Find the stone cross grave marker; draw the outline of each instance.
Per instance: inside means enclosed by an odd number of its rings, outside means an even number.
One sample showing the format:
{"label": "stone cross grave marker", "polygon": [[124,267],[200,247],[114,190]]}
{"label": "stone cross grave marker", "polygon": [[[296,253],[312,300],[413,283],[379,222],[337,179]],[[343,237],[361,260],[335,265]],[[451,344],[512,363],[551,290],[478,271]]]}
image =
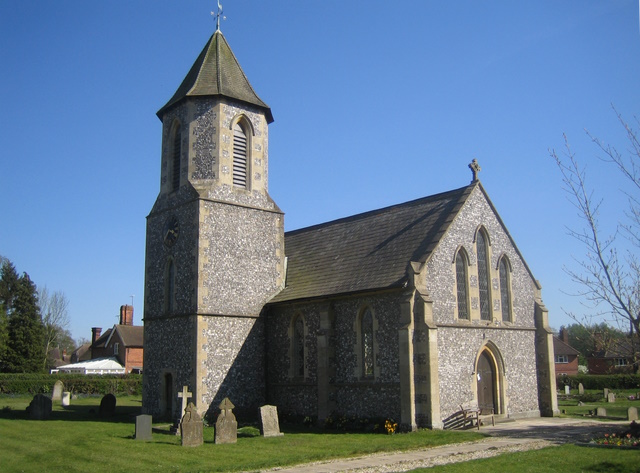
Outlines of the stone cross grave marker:
{"label": "stone cross grave marker", "polygon": [[188,391],[188,387],[185,385],[180,393],[179,391],[177,397],[181,399],[181,403],[180,418],[184,416],[187,405],[189,400],[193,395],[192,393]]}
{"label": "stone cross grave marker", "polygon": [[136,416],[135,429],[135,439],[143,441],[152,441],[152,416],[144,414]]}
{"label": "stone cross grave marker", "polygon": [[615,393],[611,392],[609,392],[607,398],[607,402],[611,403],[615,403],[616,401]]}
{"label": "stone cross grave marker", "polygon": [[235,407],[228,398],[225,398],[220,405],[221,412],[217,419],[215,429],[215,444],[222,444],[237,443],[237,422],[232,410]]}
{"label": "stone cross grave marker", "polygon": [[578,387],[578,391],[579,395],[584,395],[584,385],[583,387],[582,383],[579,383]]}
{"label": "stone cross grave marker", "polygon": [[30,419],[35,420],[46,420],[50,418],[52,411],[52,402],[50,398],[42,394],[36,394],[27,408],[27,410]]}
{"label": "stone cross grave marker", "polygon": [[628,410],[628,420],[631,421],[637,421],[638,419],[638,411],[636,407],[629,407]]}
{"label": "stone cross grave marker", "polygon": [[61,380],[57,380],[53,386],[52,395],[51,397],[52,401],[61,401],[62,399],[62,394],[64,389],[64,385],[62,381]]}
{"label": "stone cross grave marker", "polygon": [[189,402],[186,408],[180,424],[181,440],[182,446],[189,447],[195,447],[203,444],[203,422],[196,410],[195,405],[191,402]]}
{"label": "stone cross grave marker", "polygon": [[261,433],[264,437],[269,437],[280,436],[285,435],[279,431],[279,424],[277,412],[277,407],[270,405],[267,405],[260,407]]}

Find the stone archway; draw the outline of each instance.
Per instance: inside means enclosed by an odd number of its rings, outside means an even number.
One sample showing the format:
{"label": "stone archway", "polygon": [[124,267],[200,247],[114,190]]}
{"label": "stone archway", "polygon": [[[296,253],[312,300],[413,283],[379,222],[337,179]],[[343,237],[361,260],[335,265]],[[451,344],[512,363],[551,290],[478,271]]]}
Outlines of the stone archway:
{"label": "stone archway", "polygon": [[479,352],[476,361],[475,373],[476,383],[476,393],[479,408],[486,412],[492,411],[497,415],[505,413],[505,394],[504,367],[500,353],[497,348],[492,344],[486,344]]}

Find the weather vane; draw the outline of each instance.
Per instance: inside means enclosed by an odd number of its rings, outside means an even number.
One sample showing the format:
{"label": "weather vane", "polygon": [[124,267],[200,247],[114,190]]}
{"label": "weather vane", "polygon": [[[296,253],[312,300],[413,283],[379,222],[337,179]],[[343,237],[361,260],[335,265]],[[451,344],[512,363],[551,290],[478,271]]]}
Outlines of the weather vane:
{"label": "weather vane", "polygon": [[217,4],[217,8],[218,6],[217,12],[211,11],[211,15],[216,17],[216,30],[217,32],[220,28],[220,17],[221,19],[221,16],[224,21],[227,17],[223,15],[223,10],[222,6],[218,0]]}

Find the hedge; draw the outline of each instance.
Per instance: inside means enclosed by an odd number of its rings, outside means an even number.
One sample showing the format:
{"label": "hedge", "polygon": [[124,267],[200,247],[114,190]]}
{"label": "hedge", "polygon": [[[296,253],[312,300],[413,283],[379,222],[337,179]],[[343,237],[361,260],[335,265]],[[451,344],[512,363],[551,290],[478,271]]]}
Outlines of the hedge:
{"label": "hedge", "polygon": [[584,374],[580,374],[571,376],[563,375],[557,377],[557,387],[562,390],[564,386],[568,384],[572,389],[577,389],[580,382],[585,389],[592,389],[594,390],[607,388],[610,389],[629,389],[634,390],[640,388],[640,375],[636,374],[591,375]]}
{"label": "hedge", "polygon": [[109,393],[124,395],[142,394],[142,374],[114,375],[98,375],[64,374],[60,373],[48,374],[26,373],[28,374],[0,374],[0,394],[12,394],[16,395],[25,394],[50,394],[56,381],[61,380],[64,385],[64,391],[69,391],[75,394],[98,394],[103,395]]}

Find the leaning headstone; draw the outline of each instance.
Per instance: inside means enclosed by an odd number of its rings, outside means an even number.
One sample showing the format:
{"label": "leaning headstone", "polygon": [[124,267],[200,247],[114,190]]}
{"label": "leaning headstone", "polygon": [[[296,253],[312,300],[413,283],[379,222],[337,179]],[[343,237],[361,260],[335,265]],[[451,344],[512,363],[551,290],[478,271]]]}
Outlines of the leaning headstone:
{"label": "leaning headstone", "polygon": [[596,415],[599,417],[605,417],[607,416],[606,409],[602,407],[598,407],[597,410]]}
{"label": "leaning headstone", "polygon": [[631,421],[637,421],[638,419],[638,411],[636,407],[629,407],[628,410],[628,420]]}
{"label": "leaning headstone", "polygon": [[135,431],[135,439],[145,441],[152,441],[152,416],[144,414],[136,416]]}
{"label": "leaning headstone", "polygon": [[569,385],[565,385],[565,395],[570,395],[570,387]]}
{"label": "leaning headstone", "polygon": [[615,403],[616,401],[615,393],[611,392],[609,392],[607,398],[607,402],[611,403]]}
{"label": "leaning headstone", "polygon": [[603,392],[603,396],[606,400],[607,398],[609,393],[609,389],[608,388],[604,388]]}
{"label": "leaning headstone", "polygon": [[113,394],[109,393],[103,397],[100,403],[99,413],[101,417],[112,416],[115,414],[116,404],[116,398]]}
{"label": "leaning headstone", "polygon": [[36,394],[27,408],[27,410],[30,419],[35,420],[46,420],[50,418],[52,411],[52,402],[50,398],[42,394]]}
{"label": "leaning headstone", "polygon": [[54,385],[53,388],[51,397],[52,401],[61,401],[62,399],[62,394],[64,389],[64,385],[62,381],[61,380],[57,380]]}
{"label": "leaning headstone", "polygon": [[277,407],[270,405],[267,405],[260,407],[261,430],[261,434],[265,437],[269,437],[280,436],[285,435],[280,432],[279,428],[279,424],[277,412]]}
{"label": "leaning headstone", "polygon": [[65,391],[62,393],[61,402],[62,406],[66,406],[65,407],[70,405],[71,394],[69,391]]}
{"label": "leaning headstone", "polygon": [[235,407],[228,398],[225,398],[220,405],[221,412],[217,419],[215,429],[215,444],[226,444],[237,443],[237,422],[232,410]]}
{"label": "leaning headstone", "polygon": [[578,387],[578,391],[579,395],[584,395],[584,387],[582,383],[579,383]]}
{"label": "leaning headstone", "polygon": [[181,440],[182,446],[186,446],[191,447],[198,446],[203,444],[203,422],[196,410],[195,405],[191,402],[189,402],[186,408],[180,424]]}

